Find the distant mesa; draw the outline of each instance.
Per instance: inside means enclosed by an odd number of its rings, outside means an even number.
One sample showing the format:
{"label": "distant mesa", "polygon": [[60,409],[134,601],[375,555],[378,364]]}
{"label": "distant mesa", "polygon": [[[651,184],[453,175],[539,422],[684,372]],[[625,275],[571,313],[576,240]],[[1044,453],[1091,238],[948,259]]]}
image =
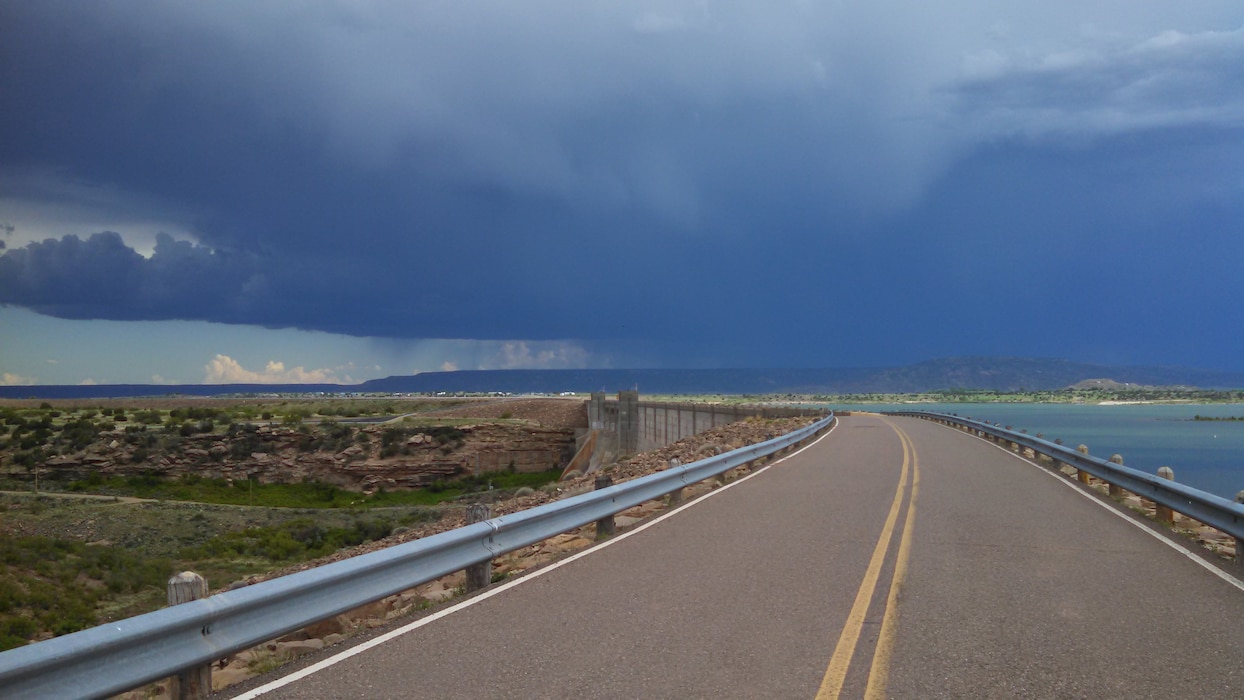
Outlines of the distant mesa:
{"label": "distant mesa", "polygon": [[0,386],[0,398],[90,398],[182,395],[189,396],[213,396],[247,394],[271,395],[305,393],[473,393],[558,394],[564,392],[618,391],[636,388],[646,394],[814,394],[913,393],[954,390],[1012,392],[1068,389],[1121,389],[1159,387],[1214,389],[1244,389],[1244,373],[1176,367],[1106,366],[1055,359],[997,357],[941,358],[902,367],[793,369],[777,368],[687,369],[473,370],[423,373],[372,380],[358,385],[186,385]]}

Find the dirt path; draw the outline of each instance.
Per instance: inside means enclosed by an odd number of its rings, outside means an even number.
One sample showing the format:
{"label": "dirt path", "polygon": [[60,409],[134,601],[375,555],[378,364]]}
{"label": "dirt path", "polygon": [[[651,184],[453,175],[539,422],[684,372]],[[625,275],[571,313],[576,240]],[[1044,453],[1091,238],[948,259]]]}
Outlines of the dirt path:
{"label": "dirt path", "polygon": [[127,496],[117,496],[94,494],[55,492],[42,491],[38,492],[16,491],[0,491],[0,495],[20,497],[24,496],[33,497],[47,497],[69,499],[94,500],[110,501],[106,505],[127,504],[132,504],[157,501],[154,499],[149,499]]}

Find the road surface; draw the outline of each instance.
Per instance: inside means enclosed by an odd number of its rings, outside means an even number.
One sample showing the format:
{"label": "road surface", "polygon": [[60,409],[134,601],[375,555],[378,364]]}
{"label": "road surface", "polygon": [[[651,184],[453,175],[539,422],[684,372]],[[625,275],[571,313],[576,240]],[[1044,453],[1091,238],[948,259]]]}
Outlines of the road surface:
{"label": "road surface", "polygon": [[580,698],[1083,697],[1244,697],[1244,589],[1180,553],[1047,472],[967,434],[917,419],[851,415],[815,444],[705,499],[562,566],[517,581],[373,647],[322,663],[322,669],[262,694],[262,698]]}

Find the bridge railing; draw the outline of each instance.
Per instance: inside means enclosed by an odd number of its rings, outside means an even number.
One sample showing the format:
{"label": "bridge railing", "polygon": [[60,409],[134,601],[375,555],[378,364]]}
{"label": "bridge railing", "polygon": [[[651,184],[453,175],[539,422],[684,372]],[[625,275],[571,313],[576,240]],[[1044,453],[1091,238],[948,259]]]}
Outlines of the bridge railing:
{"label": "bridge railing", "polygon": [[1233,502],[1225,498],[1119,464],[1081,453],[1074,449],[1030,435],[969,418],[939,413],[911,411],[888,413],[892,415],[917,417],[963,428],[980,436],[1006,441],[1049,457],[1056,463],[1066,464],[1110,484],[1117,486],[1235,537],[1236,547],[1235,565],[1244,569],[1244,504]]}
{"label": "bridge railing", "polygon": [[811,425],[770,440],[595,491],[275,579],[0,653],[0,698],[57,698],[106,697],[203,665],[306,626],[607,517],[788,448],[833,425],[833,414]]}

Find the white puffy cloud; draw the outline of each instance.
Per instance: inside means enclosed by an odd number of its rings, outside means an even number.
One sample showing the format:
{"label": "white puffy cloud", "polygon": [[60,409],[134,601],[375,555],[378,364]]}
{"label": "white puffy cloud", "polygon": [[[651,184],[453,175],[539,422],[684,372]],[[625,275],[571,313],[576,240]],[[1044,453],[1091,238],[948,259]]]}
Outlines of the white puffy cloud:
{"label": "white puffy cloud", "polygon": [[8,372],[4,372],[0,374],[0,385],[7,386],[20,386],[37,384],[38,380],[37,377],[28,377]]}
{"label": "white puffy cloud", "polygon": [[248,370],[228,355],[218,354],[204,367],[205,373],[203,384],[214,384],[255,383],[264,384],[281,384],[354,383],[349,376],[338,376],[337,371],[332,369],[314,369],[308,370],[301,366],[286,369],[283,362],[270,360],[262,371]]}

